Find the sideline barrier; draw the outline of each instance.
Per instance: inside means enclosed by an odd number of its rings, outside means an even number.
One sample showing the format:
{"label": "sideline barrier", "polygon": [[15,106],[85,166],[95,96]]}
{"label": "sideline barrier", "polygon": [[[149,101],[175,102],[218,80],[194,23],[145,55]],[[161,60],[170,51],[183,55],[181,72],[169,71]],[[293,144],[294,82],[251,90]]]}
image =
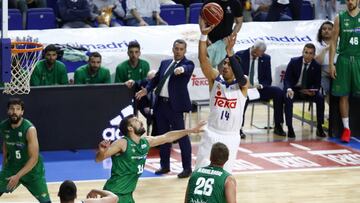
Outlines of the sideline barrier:
{"label": "sideline barrier", "polygon": [[[13,97],[19,97],[23,99],[25,103],[25,108],[24,117],[28,119],[34,124],[37,129],[39,144],[41,150],[65,150],[88,149],[95,149],[100,141],[105,137],[113,140],[118,135],[117,126],[123,116],[133,111],[132,105],[133,91],[121,84],[112,84],[110,85],[87,85],[65,86],[39,87],[32,87],[30,94],[22,96],[10,96]],[[6,109],[9,96],[0,94],[0,120],[7,119]]]}

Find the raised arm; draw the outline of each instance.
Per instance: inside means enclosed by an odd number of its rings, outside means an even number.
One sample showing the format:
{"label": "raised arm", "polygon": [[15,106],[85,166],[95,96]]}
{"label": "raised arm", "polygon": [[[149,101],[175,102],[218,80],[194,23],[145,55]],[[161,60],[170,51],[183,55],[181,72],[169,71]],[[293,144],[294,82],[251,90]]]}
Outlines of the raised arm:
{"label": "raised arm", "polygon": [[28,144],[28,150],[29,158],[25,165],[14,175],[6,179],[9,180],[7,187],[7,189],[11,191],[15,189],[19,182],[19,179],[25,175],[30,171],[31,171],[38,161],[39,151],[39,146],[37,137],[37,133],[35,127],[31,127],[27,130],[26,137]]}
{"label": "raised arm", "polygon": [[98,150],[96,153],[96,157],[95,161],[98,162],[102,161],[107,158],[110,157],[115,154],[124,152],[127,146],[127,143],[125,139],[121,139],[117,140],[111,144],[110,145],[110,141],[106,140],[101,141],[98,146]]}
{"label": "raised arm", "polygon": [[336,77],[336,69],[334,64],[334,60],[336,49],[338,39],[339,35],[339,16],[338,14],[335,18],[334,23],[333,33],[329,49],[329,67],[330,75],[334,80]]}
{"label": "raised arm", "polygon": [[147,136],[146,139],[148,140],[150,147],[153,147],[167,143],[170,143],[179,139],[191,133],[198,133],[202,131],[202,127],[207,123],[204,121],[202,121],[198,123],[194,128],[181,130],[171,131],[159,136],[154,136],[156,137],[151,136]]}
{"label": "raised arm", "polygon": [[214,81],[219,74],[219,72],[211,66],[211,64],[208,58],[207,47],[207,36],[215,26],[214,25],[210,26],[206,26],[206,24],[202,21],[204,21],[201,17],[199,25],[200,23],[201,34],[201,38],[199,42],[199,47],[198,56],[201,68],[203,73],[208,80],[209,82],[209,88],[211,89],[214,82]]}

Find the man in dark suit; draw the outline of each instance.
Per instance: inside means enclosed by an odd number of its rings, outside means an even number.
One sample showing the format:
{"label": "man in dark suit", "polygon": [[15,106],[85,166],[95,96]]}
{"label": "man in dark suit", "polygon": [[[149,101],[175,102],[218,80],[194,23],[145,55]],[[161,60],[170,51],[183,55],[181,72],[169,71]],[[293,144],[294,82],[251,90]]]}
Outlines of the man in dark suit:
{"label": "man in dark suit", "polygon": [[286,96],[285,101],[285,112],[286,124],[288,127],[288,138],[295,138],[295,135],[292,124],[293,110],[293,103],[294,99],[307,99],[312,101],[316,103],[317,123],[317,131],[316,133],[318,137],[327,137],[323,130],[322,125],[324,121],[324,99],[323,95],[319,91],[321,83],[321,67],[318,62],[314,59],[315,53],[315,46],[311,43],[307,43],[304,47],[302,55],[303,56],[292,58],[288,64],[285,76],[284,83],[284,91]]}
{"label": "man in dark suit", "polygon": [[[258,40],[254,44],[251,48],[244,50],[239,51],[235,54],[240,57],[244,70],[243,70],[245,75],[248,75],[250,82],[251,88],[257,88],[260,94],[260,100],[264,100],[273,99],[274,105],[274,110],[275,124],[274,133],[280,135],[285,136],[286,134],[283,130],[282,125],[283,121],[283,91],[279,87],[275,86],[271,86],[272,81],[271,62],[271,57],[263,52],[267,51],[266,50],[266,45],[264,41]],[[245,135],[241,129],[240,133],[241,137],[245,137]],[[245,115],[247,105],[246,103],[244,114]],[[243,124],[245,119],[243,118]]]}
{"label": "man in dark suit", "polygon": [[[194,69],[194,63],[185,57],[186,49],[186,41],[179,39],[173,43],[173,50],[174,58],[172,59],[163,60],[154,78],[148,83],[146,87],[135,94],[136,98],[139,99],[154,89],[156,97],[154,108],[154,113],[157,126],[157,134],[163,134],[171,130],[179,130],[184,129],[184,120],[183,113],[191,110],[191,102],[187,86]],[[190,176],[192,171],[191,166],[191,145],[189,137],[186,136],[178,140],[180,146],[183,170],[178,176],[180,178],[184,178]],[[160,159],[161,168],[154,174],[162,174],[170,172],[170,160],[171,144],[165,144],[160,146]]]}

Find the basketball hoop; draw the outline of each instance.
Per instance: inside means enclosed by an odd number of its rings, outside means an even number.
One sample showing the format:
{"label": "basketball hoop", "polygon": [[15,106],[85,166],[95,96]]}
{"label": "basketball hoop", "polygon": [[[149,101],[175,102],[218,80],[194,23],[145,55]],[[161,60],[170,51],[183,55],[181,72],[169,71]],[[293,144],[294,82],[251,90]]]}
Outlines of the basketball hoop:
{"label": "basketball hoop", "polygon": [[30,90],[30,81],[31,75],[34,69],[35,64],[41,59],[42,49],[43,51],[43,45],[39,43],[35,42],[11,42],[11,79],[10,83],[4,83],[4,89],[3,93],[12,95],[19,94],[29,94]]}

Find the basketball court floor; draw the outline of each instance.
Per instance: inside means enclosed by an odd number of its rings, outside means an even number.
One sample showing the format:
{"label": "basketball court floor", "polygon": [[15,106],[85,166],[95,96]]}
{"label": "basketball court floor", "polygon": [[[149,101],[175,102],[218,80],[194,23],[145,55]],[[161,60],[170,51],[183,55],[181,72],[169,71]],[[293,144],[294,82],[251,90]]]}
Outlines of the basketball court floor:
{"label": "basketball court floor", "polygon": [[[250,111],[251,107],[247,110],[245,129],[247,136],[242,142],[238,149],[237,161],[233,173],[237,181],[237,202],[260,203],[310,202],[327,203],[360,202],[360,195],[359,191],[360,185],[360,140],[354,137],[349,144],[341,144],[337,138],[316,139],[315,133],[311,133],[309,125],[302,126],[300,121],[294,119],[295,132],[297,136],[295,140],[289,140],[283,137],[267,133],[261,126],[266,124],[264,107],[256,106],[254,123],[259,127],[249,126]],[[111,160],[106,160],[101,163],[94,162],[95,150],[80,150],[78,151],[62,151],[42,152],[46,169],[46,177],[53,202],[59,202],[57,194],[60,183],[65,179],[75,180],[78,187],[78,199],[85,198],[87,192],[94,188],[102,188],[106,179],[110,176]],[[161,176],[154,175],[154,171],[159,168],[158,149],[152,149],[148,157],[145,169],[134,194],[136,202],[144,203],[171,202],[183,202],[186,187],[187,179],[177,179],[176,174],[182,171],[181,164],[180,151],[177,144],[173,144],[171,167],[171,173]],[[20,186],[13,194],[5,194],[0,198],[0,202],[37,202],[24,187]],[[195,164],[197,148],[201,135],[191,136],[193,148],[193,162]],[[203,119],[207,118],[208,108],[203,108],[201,115]],[[192,125],[196,123],[197,115],[193,114],[191,120]]]}

